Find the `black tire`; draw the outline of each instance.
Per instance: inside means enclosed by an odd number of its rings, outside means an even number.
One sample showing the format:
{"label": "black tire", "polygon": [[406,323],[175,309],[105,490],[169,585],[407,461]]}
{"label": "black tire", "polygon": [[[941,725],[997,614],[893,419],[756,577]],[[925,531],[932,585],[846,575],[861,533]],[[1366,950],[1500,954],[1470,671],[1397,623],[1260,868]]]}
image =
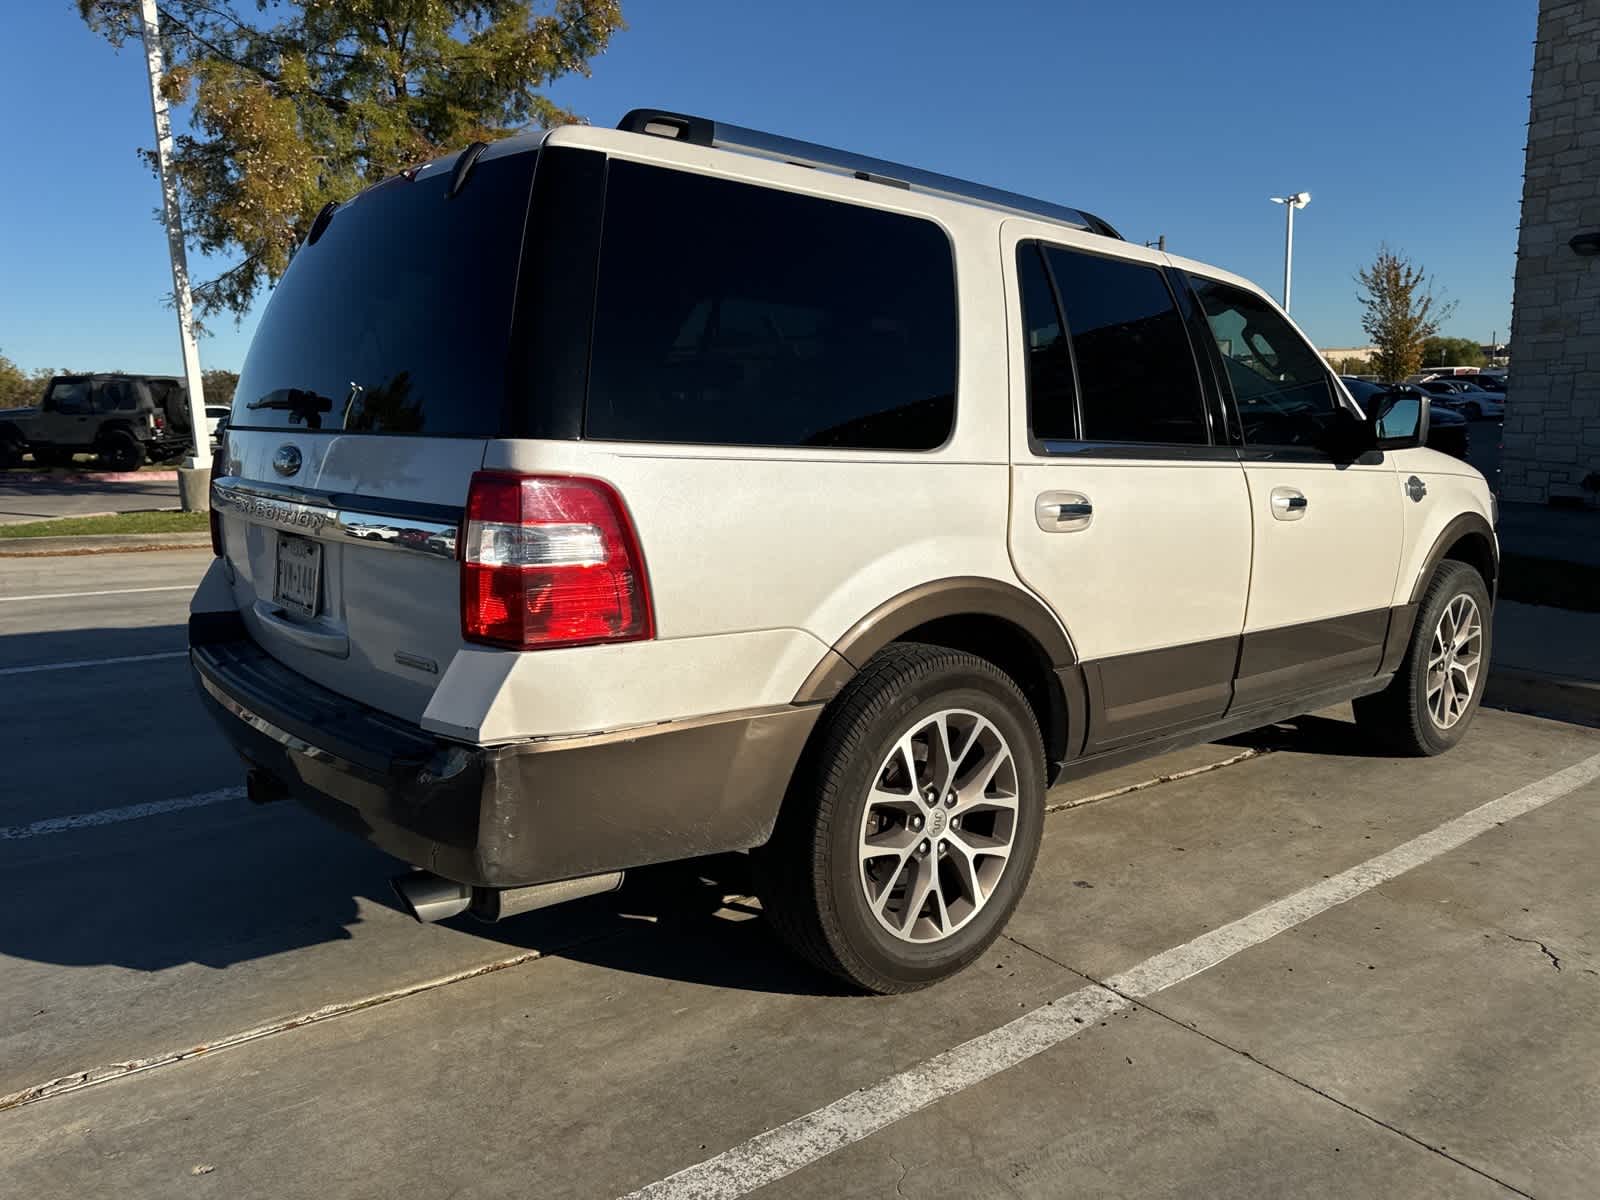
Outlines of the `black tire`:
{"label": "black tire", "polygon": [[[1439,565],[1422,598],[1405,657],[1390,684],[1382,691],[1353,702],[1357,726],[1377,743],[1397,753],[1414,756],[1435,756],[1455,746],[1464,736],[1480,704],[1491,659],[1493,626],[1489,592],[1483,577],[1468,564],[1446,560]],[[1446,608],[1459,597],[1468,596],[1477,607],[1481,628],[1478,669],[1471,696],[1460,716],[1448,727],[1442,727],[1429,707],[1428,664],[1435,631]]]}
{"label": "black tire", "polygon": [[[910,643],[893,645],[875,657],[827,708],[797,771],[771,841],[755,855],[756,886],[771,926],[788,946],[812,964],[869,992],[887,994],[914,991],[955,974],[979,957],[999,934],[1022,895],[1036,860],[1043,824],[1045,773],[1042,739],[1033,711],[1014,681],[989,661],[947,648]],[[898,738],[932,715],[952,708],[976,714],[991,724],[1012,752],[1017,797],[1010,856],[967,921],[935,941],[903,941],[878,924],[862,884],[859,848],[870,790]],[[974,742],[968,741],[955,752],[959,765]]]}
{"label": "black tire", "polygon": [[145,462],[144,448],[132,435],[124,431],[112,431],[102,436],[96,448],[102,466],[113,471],[133,471]]}
{"label": "black tire", "polygon": [[1469,402],[1465,407],[1465,414],[1468,419],[1473,421],[1480,420],[1483,415],[1482,410],[1479,404],[1475,402]]}
{"label": "black tire", "polygon": [[0,470],[13,469],[21,464],[24,452],[24,445],[15,438],[0,434]]}

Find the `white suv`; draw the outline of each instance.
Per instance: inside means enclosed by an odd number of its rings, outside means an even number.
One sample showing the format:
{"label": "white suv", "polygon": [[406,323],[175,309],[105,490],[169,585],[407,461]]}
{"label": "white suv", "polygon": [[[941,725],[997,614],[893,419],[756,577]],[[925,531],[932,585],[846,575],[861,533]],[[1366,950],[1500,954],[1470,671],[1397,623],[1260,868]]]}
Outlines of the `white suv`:
{"label": "white suv", "polygon": [[998,933],[1027,885],[1050,782],[1356,698],[1358,723],[1396,750],[1436,754],[1461,738],[1484,687],[1498,552],[1487,485],[1468,465],[1426,449],[1427,401],[1410,396],[1385,414],[1363,414],[1287,316],[1247,280],[1130,243],[1093,215],[917,170],[678,114],[636,111],[615,132],[577,126],[474,148],[388,180],[320,216],[265,311],[241,377],[212,486],[217,559],[192,604],[192,659],[201,689],[248,765],[253,798],[293,796],[418,868],[396,885],[415,916],[502,915],[615,886],[628,867],[748,849],[770,922],[802,955],[864,988],[888,993],[923,986],[969,964]]}

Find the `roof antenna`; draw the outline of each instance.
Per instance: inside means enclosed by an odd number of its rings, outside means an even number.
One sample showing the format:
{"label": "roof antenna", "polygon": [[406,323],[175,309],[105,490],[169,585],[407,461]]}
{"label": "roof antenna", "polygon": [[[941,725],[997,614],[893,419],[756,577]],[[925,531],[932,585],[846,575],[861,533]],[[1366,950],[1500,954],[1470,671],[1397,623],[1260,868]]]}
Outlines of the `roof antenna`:
{"label": "roof antenna", "polygon": [[489,146],[484,142],[473,142],[461,152],[456,161],[450,185],[446,194],[447,199],[452,198],[462,190],[473,167],[481,155]]}

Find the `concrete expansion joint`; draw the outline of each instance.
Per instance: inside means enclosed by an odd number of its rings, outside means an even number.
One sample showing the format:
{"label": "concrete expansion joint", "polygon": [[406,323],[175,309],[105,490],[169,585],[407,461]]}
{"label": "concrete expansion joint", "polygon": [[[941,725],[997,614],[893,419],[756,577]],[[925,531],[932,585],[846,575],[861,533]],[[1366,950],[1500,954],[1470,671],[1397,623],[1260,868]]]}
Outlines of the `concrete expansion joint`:
{"label": "concrete expansion joint", "polygon": [[[1132,995],[1089,973],[1069,965],[1005,932],[1003,938],[1065,970],[1084,978],[1124,1000],[1132,1009],[1144,1011],[1179,1028],[1195,1034],[1228,1053],[1248,1061],[1289,1083],[1312,1093],[1352,1114],[1501,1187],[1508,1192],[1525,1200],[1535,1200],[1531,1195],[1506,1181],[1448,1151],[1445,1147],[1431,1143],[1336,1095],[1271,1063],[1249,1051],[1202,1029],[1197,1023],[1187,1022],[1164,1011],[1153,1003],[1151,998]],[[1546,954],[1550,954],[1543,944],[1536,942]],[[1534,939],[1512,938],[1519,941],[1534,941]]]}

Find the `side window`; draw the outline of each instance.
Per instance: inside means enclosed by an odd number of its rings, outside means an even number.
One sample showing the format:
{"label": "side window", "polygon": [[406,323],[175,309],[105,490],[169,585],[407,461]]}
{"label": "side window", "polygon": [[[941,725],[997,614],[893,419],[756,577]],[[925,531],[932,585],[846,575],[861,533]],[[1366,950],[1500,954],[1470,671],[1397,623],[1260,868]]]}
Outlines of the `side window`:
{"label": "side window", "polygon": [[1190,278],[1219,349],[1240,416],[1245,441],[1251,445],[1316,446],[1323,443],[1338,409],[1327,368],[1320,357],[1273,307],[1254,293],[1220,282],[1194,276]]}
{"label": "side window", "polygon": [[1044,265],[1041,249],[1037,243],[1019,243],[1017,260],[1027,352],[1029,428],[1033,437],[1042,440],[1072,440],[1076,438],[1075,390],[1070,355],[1055,296]]}
{"label": "side window", "polygon": [[104,414],[119,411],[131,411],[137,409],[137,396],[134,381],[113,379],[95,381],[92,396],[94,412]]}
{"label": "side window", "polygon": [[938,226],[926,220],[724,180],[615,160],[609,166],[585,427],[592,438],[676,443],[926,450],[945,443],[953,427],[958,345],[954,269],[950,240]]}
{"label": "side window", "polygon": [[89,382],[84,380],[76,381],[58,381],[51,386],[44,408],[66,415],[80,415],[89,413]]}
{"label": "side window", "polygon": [[1162,272],[1150,265],[1051,247],[1045,251],[1062,302],[1076,366],[1083,427],[1078,437],[1087,441],[1207,445],[1209,438],[1202,392],[1184,322]]}

